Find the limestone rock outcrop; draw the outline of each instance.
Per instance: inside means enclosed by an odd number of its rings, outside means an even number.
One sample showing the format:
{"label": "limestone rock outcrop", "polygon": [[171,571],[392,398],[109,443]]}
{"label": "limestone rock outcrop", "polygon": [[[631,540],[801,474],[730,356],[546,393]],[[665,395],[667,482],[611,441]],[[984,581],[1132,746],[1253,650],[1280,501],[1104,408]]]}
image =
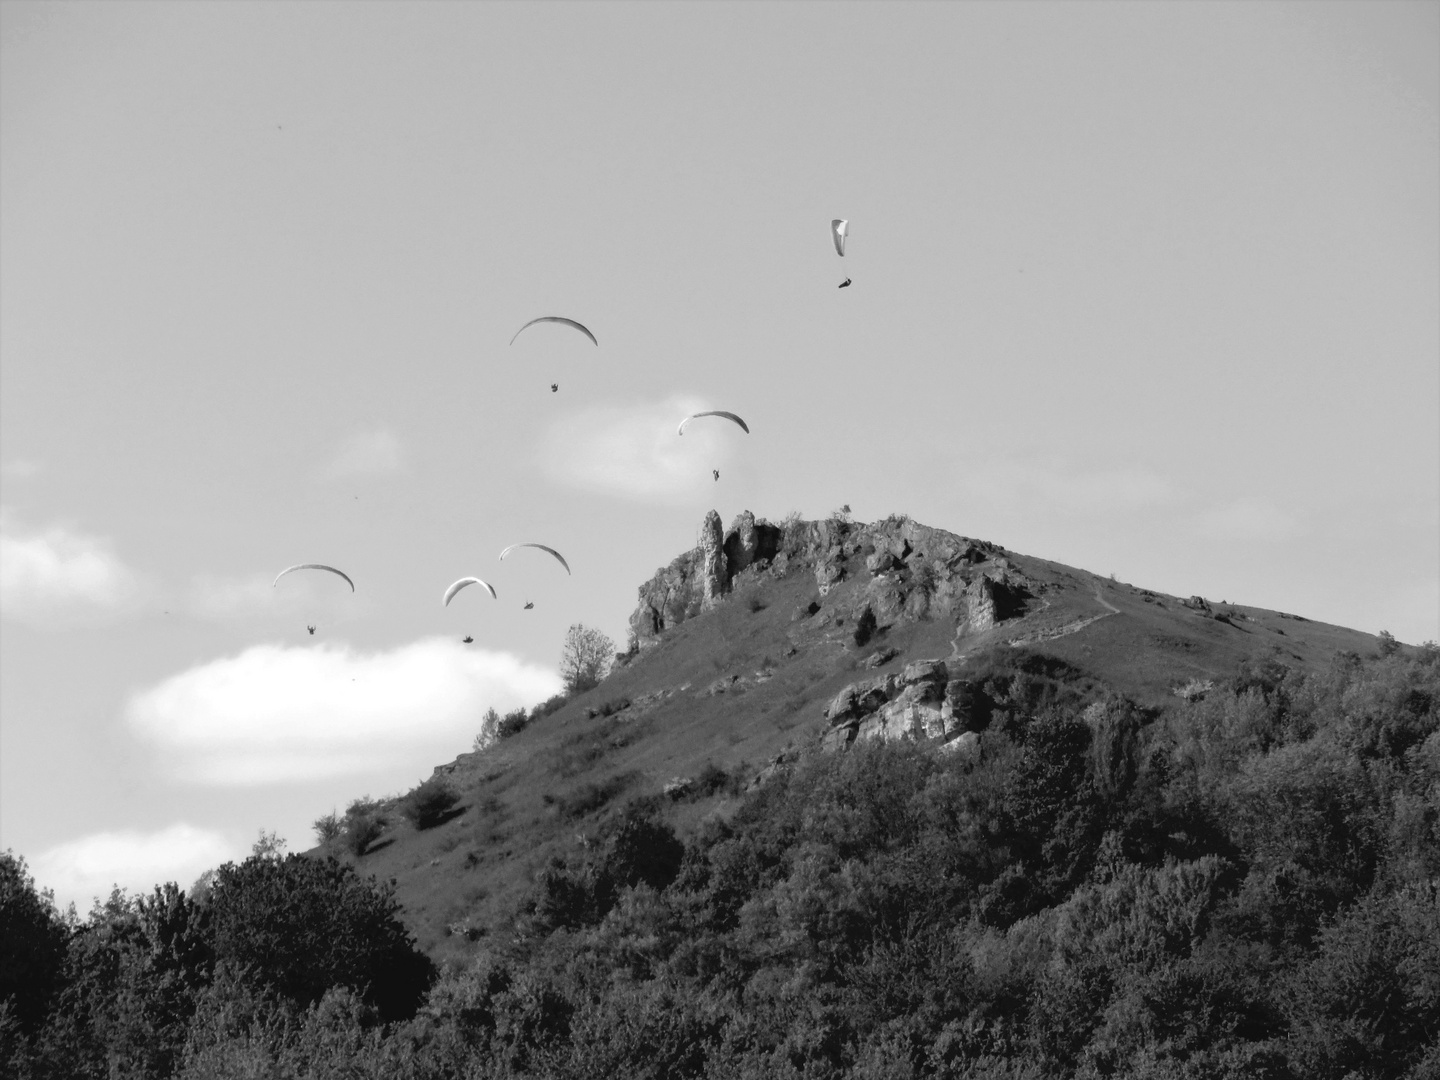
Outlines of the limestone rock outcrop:
{"label": "limestone rock outcrop", "polygon": [[945,661],[936,659],[908,663],[900,672],[848,685],[832,700],[825,713],[827,728],[821,744],[828,749],[841,749],[860,739],[931,739],[948,743],[966,733],[974,722],[972,690],[967,682],[950,679]]}
{"label": "limestone rock outcrop", "polygon": [[739,576],[780,575],[802,569],[813,575],[820,602],[842,585],[854,580],[856,587],[846,592],[848,609],[835,613],[857,619],[868,605],[881,628],[905,621],[953,619],[960,633],[981,633],[1023,612],[1030,594],[1027,581],[997,545],[917,524],[906,517],[893,517],[863,525],[838,516],[816,521],[789,521],[779,527],[745,510],[724,530],[717,513],[711,510],[704,519],[697,546],[662,569],[639,589],[639,603],[629,622],[633,641],[640,649],[656,643],[663,632],[722,603]]}

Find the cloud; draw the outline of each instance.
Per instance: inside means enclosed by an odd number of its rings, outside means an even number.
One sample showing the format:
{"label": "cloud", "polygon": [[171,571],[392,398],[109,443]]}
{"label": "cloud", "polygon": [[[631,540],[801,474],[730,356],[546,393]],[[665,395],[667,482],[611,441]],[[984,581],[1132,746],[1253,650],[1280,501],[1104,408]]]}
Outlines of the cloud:
{"label": "cloud", "polygon": [[386,475],[400,472],[403,464],[400,441],[390,430],[382,428],[372,432],[357,434],[346,440],[320,474],[322,479],[332,480],[365,475]]}
{"label": "cloud", "polygon": [[1239,541],[1276,541],[1289,538],[1299,531],[1298,522],[1268,500],[1254,497],[1245,497],[1201,513],[1197,521],[1197,528],[1204,535],[1215,539]]}
{"label": "cloud", "polygon": [[0,465],[0,475],[9,480],[28,480],[38,475],[42,470],[41,465],[37,462],[26,459],[16,459]]}
{"label": "cloud", "polygon": [[130,892],[145,891],[170,880],[186,888],[202,873],[229,860],[243,857],[248,849],[244,845],[230,841],[223,834],[181,823],[150,833],[127,831],[97,833],[53,847],[28,862],[38,887],[53,889],[61,909],[73,901],[83,913],[95,898],[105,899],[116,884]]}
{"label": "cloud", "polygon": [[662,401],[631,405],[601,404],[574,411],[553,422],[546,432],[541,464],[549,478],[571,486],[650,503],[687,502],[710,479],[711,469],[725,469],[746,434],[726,420],[689,424],[683,437],[675,434],[680,420],[691,413],[715,407],[687,397],[672,397]]}
{"label": "cloud", "polygon": [[127,720],[139,735],[157,745],[177,776],[196,783],[235,786],[297,781],[382,770],[402,758],[421,757],[458,740],[468,744],[486,707],[504,710],[541,701],[561,689],[557,674],[506,653],[467,648],[450,639],[430,638],[387,651],[363,653],[344,646],[291,647],[267,644],[192,668],[135,695],[127,706]]}
{"label": "cloud", "polygon": [[108,541],[55,526],[39,532],[18,531],[6,517],[0,515],[0,610],[6,618],[43,625],[94,622],[139,605],[145,591],[140,578],[111,551]]}

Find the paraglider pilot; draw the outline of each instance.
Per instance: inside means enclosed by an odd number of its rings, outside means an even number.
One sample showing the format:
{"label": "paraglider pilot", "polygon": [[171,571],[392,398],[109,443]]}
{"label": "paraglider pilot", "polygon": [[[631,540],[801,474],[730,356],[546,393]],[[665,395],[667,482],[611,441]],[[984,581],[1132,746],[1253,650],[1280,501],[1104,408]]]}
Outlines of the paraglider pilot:
{"label": "paraglider pilot", "polygon": [[558,392],[558,383],[552,383],[551,386],[552,393]]}
{"label": "paraglider pilot", "polygon": [[719,475],[718,469],[712,471],[713,477],[715,481],[718,481]]}
{"label": "paraglider pilot", "polygon": [[316,627],[313,625],[307,625],[308,632],[312,637],[316,631]]}
{"label": "paraglider pilot", "polygon": [[836,288],[842,288],[849,287],[852,283],[850,278],[848,277]]}

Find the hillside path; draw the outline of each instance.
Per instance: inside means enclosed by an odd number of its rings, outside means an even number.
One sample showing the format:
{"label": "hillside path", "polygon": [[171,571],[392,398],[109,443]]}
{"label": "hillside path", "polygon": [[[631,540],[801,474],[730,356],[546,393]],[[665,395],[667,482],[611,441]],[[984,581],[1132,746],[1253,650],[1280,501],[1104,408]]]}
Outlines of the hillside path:
{"label": "hillside path", "polygon": [[[1077,632],[1110,615],[1119,614],[1120,610],[1102,596],[1099,578],[1093,581],[1095,598],[1106,610],[1100,614],[1082,617],[1057,627],[1039,630],[1006,640],[1006,644],[1013,647],[1054,640]],[[962,626],[952,643],[952,653],[948,660],[960,660],[965,655],[961,648]],[[1047,598],[1037,615],[1050,608],[1050,602]]]}

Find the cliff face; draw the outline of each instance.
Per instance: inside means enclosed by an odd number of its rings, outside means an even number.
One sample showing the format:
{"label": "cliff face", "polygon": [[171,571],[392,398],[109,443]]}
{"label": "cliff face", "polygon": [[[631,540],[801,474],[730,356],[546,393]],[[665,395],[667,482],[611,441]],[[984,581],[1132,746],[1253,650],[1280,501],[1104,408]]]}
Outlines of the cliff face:
{"label": "cliff face", "polygon": [[1030,584],[996,545],[920,525],[907,518],[891,518],[866,525],[835,518],[816,521],[790,521],[779,527],[745,510],[723,532],[719,516],[713,509],[703,520],[698,546],[675,559],[639,588],[639,603],[629,622],[634,643],[640,650],[656,643],[664,631],[717,606],[739,581],[802,572],[813,574],[819,596],[824,597],[839,583],[856,575],[866,579],[853,604],[858,618],[867,606],[880,626],[922,619],[953,619],[979,632],[1023,611]]}

